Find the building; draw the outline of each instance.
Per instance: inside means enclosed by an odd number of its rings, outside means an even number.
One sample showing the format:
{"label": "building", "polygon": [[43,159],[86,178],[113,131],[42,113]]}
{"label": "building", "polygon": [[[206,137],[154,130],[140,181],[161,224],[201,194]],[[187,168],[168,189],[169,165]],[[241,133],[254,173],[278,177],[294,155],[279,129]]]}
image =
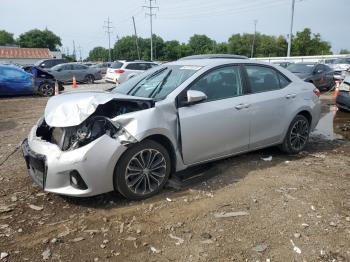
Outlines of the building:
{"label": "building", "polygon": [[49,49],[45,48],[29,48],[9,47],[0,47],[0,64],[3,63],[12,63],[22,65],[30,65],[35,63],[38,61],[43,59],[62,58],[62,56],[60,52],[51,52]]}

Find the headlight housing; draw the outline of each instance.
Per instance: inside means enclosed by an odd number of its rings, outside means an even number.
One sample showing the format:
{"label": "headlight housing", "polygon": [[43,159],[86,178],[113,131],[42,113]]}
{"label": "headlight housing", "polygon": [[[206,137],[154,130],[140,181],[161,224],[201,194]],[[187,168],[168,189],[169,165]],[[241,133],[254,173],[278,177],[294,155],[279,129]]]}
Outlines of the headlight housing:
{"label": "headlight housing", "polygon": [[88,144],[97,139],[105,134],[113,138],[118,138],[121,144],[124,145],[137,142],[137,140],[129,133],[118,123],[113,123],[107,118],[103,116],[92,116],[86,120],[81,124],[77,126],[69,127],[51,127],[46,124],[45,120],[41,119],[38,123],[38,127],[36,133],[36,135],[46,141],[50,142],[59,146],[61,150],[65,151],[69,150],[73,150],[81,147]]}

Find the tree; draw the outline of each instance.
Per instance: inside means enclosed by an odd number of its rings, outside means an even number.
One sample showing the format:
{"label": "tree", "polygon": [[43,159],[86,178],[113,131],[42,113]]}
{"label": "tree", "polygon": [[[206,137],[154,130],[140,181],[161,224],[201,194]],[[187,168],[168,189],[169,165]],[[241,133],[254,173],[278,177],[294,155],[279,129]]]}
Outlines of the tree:
{"label": "tree", "polygon": [[328,42],[324,41],[321,40],[321,37],[319,33],[315,34],[312,34],[311,29],[307,28],[300,32],[297,32],[295,37],[293,38],[292,47],[292,55],[296,56],[315,55],[325,55],[332,54],[331,50],[331,46]]}
{"label": "tree", "polygon": [[18,41],[18,42],[21,47],[34,48],[47,48],[53,51],[58,51],[59,49],[58,47],[62,46],[61,40],[59,36],[56,35],[52,32],[47,29],[40,31],[42,30],[36,29],[34,29],[20,35]]}
{"label": "tree", "polygon": [[341,49],[340,52],[340,54],[350,54],[350,51],[347,49]]}
{"label": "tree", "polygon": [[178,41],[174,40],[172,41],[166,41],[164,44],[163,52],[163,56],[164,60],[169,61],[173,61],[179,59],[181,55],[180,52],[181,52],[180,48],[180,44]]}
{"label": "tree", "polygon": [[108,49],[107,49],[103,47],[95,47],[89,52],[88,61],[107,61],[108,59]]}
{"label": "tree", "polygon": [[4,30],[0,30],[0,46],[13,45],[15,44],[15,39],[13,38],[13,34],[8,32]]}
{"label": "tree", "polygon": [[203,54],[210,53],[214,53],[215,49],[216,42],[209,38],[208,36],[204,35],[200,35],[194,34],[189,40],[188,45],[191,50],[193,55]]}

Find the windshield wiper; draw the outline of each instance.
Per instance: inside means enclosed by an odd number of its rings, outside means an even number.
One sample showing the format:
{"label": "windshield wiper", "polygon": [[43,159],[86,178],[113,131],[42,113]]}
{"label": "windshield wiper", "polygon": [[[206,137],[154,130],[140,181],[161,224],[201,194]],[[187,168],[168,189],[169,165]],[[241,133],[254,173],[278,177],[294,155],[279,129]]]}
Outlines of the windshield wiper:
{"label": "windshield wiper", "polygon": [[151,93],[149,96],[151,98],[155,98],[156,95],[159,94],[163,87],[166,83],[168,78],[172,72],[172,70],[168,70],[170,71],[165,75],[163,79],[155,88]]}
{"label": "windshield wiper", "polygon": [[[141,80],[142,81],[140,81],[127,92],[127,95],[132,95],[132,96],[136,94],[142,86],[142,83],[140,86],[139,84],[144,81],[146,81],[155,76],[159,74],[165,70],[167,69],[167,67],[163,67],[165,68],[162,68],[156,71],[146,78]],[[136,89],[134,92],[135,87]]]}

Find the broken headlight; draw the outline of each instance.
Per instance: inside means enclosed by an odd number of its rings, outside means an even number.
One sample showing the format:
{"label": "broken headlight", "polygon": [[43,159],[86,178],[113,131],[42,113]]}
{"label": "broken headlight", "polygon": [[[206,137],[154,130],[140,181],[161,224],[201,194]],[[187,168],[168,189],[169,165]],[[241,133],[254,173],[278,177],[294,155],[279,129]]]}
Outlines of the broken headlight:
{"label": "broken headlight", "polygon": [[136,142],[135,138],[130,135],[122,126],[118,124],[114,124],[104,117],[100,116],[96,116],[88,119],[83,123],[79,126],[75,127],[64,128],[63,141],[60,143],[62,150],[71,150],[76,149],[90,143],[105,134],[113,138],[119,137],[121,144],[126,144]]}

